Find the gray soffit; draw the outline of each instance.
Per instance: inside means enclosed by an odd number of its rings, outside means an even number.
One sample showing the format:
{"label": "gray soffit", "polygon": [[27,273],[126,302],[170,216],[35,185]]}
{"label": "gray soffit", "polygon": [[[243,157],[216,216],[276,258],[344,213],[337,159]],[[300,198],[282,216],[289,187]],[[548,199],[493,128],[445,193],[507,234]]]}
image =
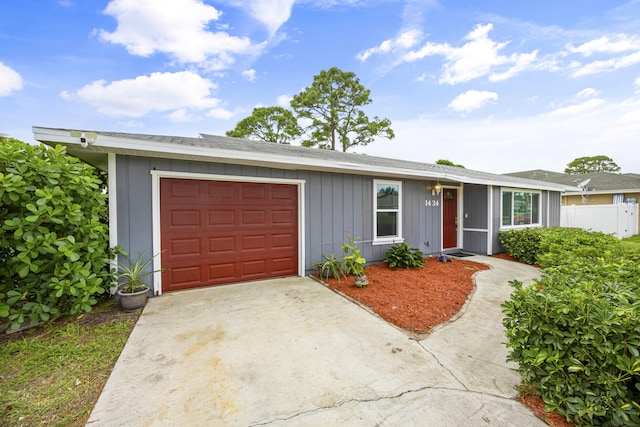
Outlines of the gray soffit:
{"label": "gray soffit", "polygon": [[[204,134],[200,134],[200,138],[112,132],[33,127],[34,139],[49,145],[66,145],[68,153],[105,170],[108,153],[125,155],[224,163],[267,167],[284,169],[324,171],[381,177],[436,180],[449,182],[556,191],[576,191],[575,183],[567,185],[504,175],[495,174],[436,164],[415,162],[358,154],[272,143]],[[76,136],[79,132],[97,134],[95,140],[82,145],[79,137],[70,135],[73,130]]]}

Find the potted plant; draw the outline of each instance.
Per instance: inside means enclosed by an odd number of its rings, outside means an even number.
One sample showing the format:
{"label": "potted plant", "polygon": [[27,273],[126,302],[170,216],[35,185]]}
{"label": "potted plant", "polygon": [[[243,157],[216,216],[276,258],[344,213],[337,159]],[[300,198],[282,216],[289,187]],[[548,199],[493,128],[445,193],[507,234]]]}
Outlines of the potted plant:
{"label": "potted plant", "polygon": [[117,263],[117,269],[115,274],[118,284],[116,293],[119,297],[122,308],[126,311],[134,311],[141,308],[146,304],[148,293],[150,287],[144,280],[156,272],[163,270],[149,270],[145,271],[149,265],[158,254],[148,259],[144,259],[144,253],[139,255],[134,261],[125,253],[121,253],[126,263]]}
{"label": "potted plant", "polygon": [[366,260],[361,254],[356,242],[358,238],[353,238],[349,236],[349,242],[341,246],[344,252],[343,266],[347,274],[355,276],[354,286],[358,287],[364,287],[368,285],[368,281],[364,272]]}
{"label": "potted plant", "polygon": [[331,253],[327,255],[323,255],[323,261],[313,264],[313,266],[318,272],[320,278],[325,280],[329,278],[334,277],[339,281],[341,280],[341,276],[345,274],[342,270],[342,262],[338,260],[335,255],[335,254]]}

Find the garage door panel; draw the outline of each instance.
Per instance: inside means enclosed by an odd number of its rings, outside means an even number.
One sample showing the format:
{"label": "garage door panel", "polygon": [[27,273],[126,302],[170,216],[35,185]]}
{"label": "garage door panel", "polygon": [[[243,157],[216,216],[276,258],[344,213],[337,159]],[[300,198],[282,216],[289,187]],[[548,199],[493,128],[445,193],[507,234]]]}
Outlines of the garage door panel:
{"label": "garage door panel", "polygon": [[193,183],[186,180],[181,181],[173,183],[169,191],[173,199],[190,199],[199,198],[201,188],[197,185],[193,185]]}
{"label": "garage door panel", "polygon": [[240,185],[241,191],[240,195],[242,200],[253,200],[251,201],[261,200],[259,201],[265,200],[266,196],[265,187],[263,184],[255,184],[245,183]]}
{"label": "garage door panel", "polygon": [[199,238],[191,238],[189,239],[173,239],[171,242],[171,250],[172,254],[179,255],[196,255],[200,253],[200,244],[201,242]]}
{"label": "garage door panel", "polygon": [[265,225],[267,216],[264,210],[253,210],[251,211],[243,211],[241,214],[242,220],[239,226],[248,225]]}
{"label": "garage door panel", "polygon": [[229,283],[233,282],[235,277],[237,276],[236,271],[236,266],[234,262],[229,262],[227,263],[223,263],[211,265],[208,267],[210,283],[213,284]]}
{"label": "garage door panel", "polygon": [[227,226],[235,224],[235,218],[236,216],[234,210],[221,210],[217,211],[208,211],[208,224],[214,226]]}
{"label": "garage door panel", "polygon": [[226,253],[233,254],[236,250],[235,238],[232,236],[228,237],[216,237],[208,239],[208,250],[209,254],[214,255],[220,255]]}
{"label": "garage door panel", "polygon": [[294,248],[291,242],[294,237],[296,237],[291,234],[282,234],[278,235],[273,235],[271,242],[272,242],[271,247],[273,249],[290,249]]}
{"label": "garage door panel", "polygon": [[201,270],[200,266],[196,266],[180,267],[175,267],[171,268],[170,273],[170,278],[173,283],[199,283],[202,279]]}
{"label": "garage door panel", "polygon": [[298,191],[296,185],[189,180],[161,178],[161,227],[162,267],[170,269],[171,274],[163,274],[163,291],[167,291],[297,274],[298,268]]}
{"label": "garage door panel", "polygon": [[177,210],[171,211],[171,219],[170,219],[172,227],[188,226],[192,226],[200,224],[200,212],[196,210],[185,210],[181,211]]}
{"label": "garage door panel", "polygon": [[243,236],[241,239],[241,250],[246,251],[257,251],[255,250],[264,251],[267,249],[267,242],[264,235],[255,235],[253,236]]}
{"label": "garage door panel", "polygon": [[234,199],[235,187],[231,186],[222,186],[218,185],[214,182],[208,182],[207,189],[208,197],[214,201],[219,202],[228,202]]}

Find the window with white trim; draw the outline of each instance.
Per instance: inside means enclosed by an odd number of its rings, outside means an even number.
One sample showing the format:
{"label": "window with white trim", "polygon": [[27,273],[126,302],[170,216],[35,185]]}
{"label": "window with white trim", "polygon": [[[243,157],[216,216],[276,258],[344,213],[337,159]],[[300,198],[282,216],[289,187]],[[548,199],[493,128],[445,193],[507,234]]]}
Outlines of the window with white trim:
{"label": "window with white trim", "polygon": [[540,202],[541,198],[539,192],[534,192],[522,190],[502,190],[501,204],[502,204],[501,210],[502,214],[501,225],[503,227],[529,226],[540,225],[541,221],[540,216]]}
{"label": "window with white trim", "polygon": [[374,180],[374,243],[392,242],[402,239],[402,183],[398,181],[392,181]]}

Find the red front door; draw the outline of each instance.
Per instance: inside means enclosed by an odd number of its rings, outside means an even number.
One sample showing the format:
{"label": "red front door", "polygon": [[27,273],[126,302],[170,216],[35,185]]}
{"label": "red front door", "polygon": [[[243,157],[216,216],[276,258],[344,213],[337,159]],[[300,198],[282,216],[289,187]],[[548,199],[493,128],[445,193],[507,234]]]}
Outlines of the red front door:
{"label": "red front door", "polygon": [[443,249],[458,248],[458,202],[458,194],[457,189],[452,189],[446,188],[442,190],[443,227]]}
{"label": "red front door", "polygon": [[294,275],[298,273],[298,191],[295,185],[162,178],[160,184],[160,210],[162,262],[162,291],[170,291],[236,282]]}

